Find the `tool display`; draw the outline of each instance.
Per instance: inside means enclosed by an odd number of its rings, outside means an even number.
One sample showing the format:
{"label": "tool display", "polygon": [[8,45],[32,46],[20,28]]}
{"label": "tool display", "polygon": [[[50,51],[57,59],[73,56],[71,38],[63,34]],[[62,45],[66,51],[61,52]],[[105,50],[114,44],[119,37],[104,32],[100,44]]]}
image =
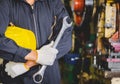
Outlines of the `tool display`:
{"label": "tool display", "polygon": [[113,0],[111,0],[111,2],[108,1],[110,0],[107,0],[106,6],[105,9],[105,36],[106,38],[110,38],[116,31],[116,13],[117,9],[116,6],[116,2],[115,4]]}
{"label": "tool display", "polygon": [[[102,76],[104,75],[105,78],[107,78],[120,77],[120,37],[119,39],[120,33],[119,35],[120,27],[120,3],[115,2],[115,0],[107,0],[105,4],[104,5],[105,8],[104,9],[103,7],[104,11],[100,11],[106,14],[104,16],[104,18],[102,18],[102,13],[101,14],[100,19],[101,17],[101,21],[103,20],[103,24],[102,22],[100,24],[100,20],[98,24],[97,41],[97,54],[96,52],[94,58],[93,62],[97,70],[101,71],[102,72],[103,72]],[[104,50],[106,53],[103,53],[103,48]]]}

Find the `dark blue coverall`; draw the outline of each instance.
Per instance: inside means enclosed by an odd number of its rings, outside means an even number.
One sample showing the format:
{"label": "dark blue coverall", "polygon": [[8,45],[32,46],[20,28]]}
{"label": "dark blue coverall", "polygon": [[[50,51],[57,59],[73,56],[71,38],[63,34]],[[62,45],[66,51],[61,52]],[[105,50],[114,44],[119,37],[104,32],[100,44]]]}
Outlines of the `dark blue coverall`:
{"label": "dark blue coverall", "polygon": [[[0,80],[2,80],[3,84],[35,84],[32,78],[33,74],[39,70],[38,65],[31,68],[30,71],[29,71],[24,74],[17,77],[13,79],[9,76],[7,76],[7,74],[4,70],[5,63],[9,61],[20,62],[26,62],[26,60],[24,58],[31,50],[23,48],[17,45],[14,41],[10,39],[5,37],[4,32],[5,34],[6,29],[10,22],[11,22],[16,26],[17,26],[31,30],[35,33],[37,41],[37,49],[39,49],[47,42],[48,38],[51,34],[53,31],[53,39],[54,39],[61,27],[63,17],[68,16],[68,14],[65,8],[63,2],[62,4],[61,0],[35,0],[35,2],[32,6],[25,2],[27,1],[24,0],[0,0],[0,58],[3,58],[4,60],[1,76]],[[60,75],[58,63],[58,59],[66,54],[71,48],[71,42],[72,26],[65,31],[65,32],[60,42],[57,47],[57,48],[59,52],[57,58],[53,66],[48,66],[45,72],[43,82],[42,84],[60,84]],[[56,25],[52,28],[52,27],[55,22],[56,20]]]}

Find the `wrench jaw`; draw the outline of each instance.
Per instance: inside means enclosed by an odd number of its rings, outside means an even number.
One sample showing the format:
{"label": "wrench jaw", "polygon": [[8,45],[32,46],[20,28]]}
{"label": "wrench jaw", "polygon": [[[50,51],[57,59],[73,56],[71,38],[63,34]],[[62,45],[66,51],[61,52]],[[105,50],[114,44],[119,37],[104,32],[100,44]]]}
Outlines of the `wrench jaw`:
{"label": "wrench jaw", "polygon": [[45,66],[42,66],[42,67],[38,72],[33,75],[33,79],[35,83],[39,83],[40,84],[42,82],[45,70],[47,66],[43,65]]}
{"label": "wrench jaw", "polygon": [[36,83],[40,84],[41,83],[43,79],[43,75],[36,73],[33,75],[33,81]]}
{"label": "wrench jaw", "polygon": [[72,22],[69,18],[68,16],[67,16],[63,18],[63,23],[64,29],[66,29],[70,27],[71,25],[72,27]]}

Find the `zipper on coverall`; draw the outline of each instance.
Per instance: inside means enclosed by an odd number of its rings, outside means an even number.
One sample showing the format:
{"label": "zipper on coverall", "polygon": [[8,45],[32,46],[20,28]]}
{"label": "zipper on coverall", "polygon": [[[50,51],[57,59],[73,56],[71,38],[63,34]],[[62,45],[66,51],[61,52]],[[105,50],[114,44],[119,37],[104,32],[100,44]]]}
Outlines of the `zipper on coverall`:
{"label": "zipper on coverall", "polygon": [[[37,25],[35,16],[34,12],[32,14],[32,16],[33,18],[35,31],[36,39],[37,45],[36,43],[37,49],[39,47],[38,38]],[[32,10],[32,11],[34,11],[34,6],[34,5],[31,6]],[[41,68],[41,66],[39,66],[39,71]],[[41,83],[40,82],[40,84],[41,84]]]}
{"label": "zipper on coverall", "polygon": [[[38,38],[37,25],[35,16],[34,12],[32,14],[34,25],[36,38],[36,43],[37,41],[36,46],[39,47]],[[32,7],[32,11],[34,11],[34,7],[32,4],[31,9]]]}

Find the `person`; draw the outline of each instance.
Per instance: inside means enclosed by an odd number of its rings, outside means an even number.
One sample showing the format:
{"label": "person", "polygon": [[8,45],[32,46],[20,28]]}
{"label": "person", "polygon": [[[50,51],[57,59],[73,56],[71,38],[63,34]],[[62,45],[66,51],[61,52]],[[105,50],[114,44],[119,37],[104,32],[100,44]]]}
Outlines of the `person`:
{"label": "person", "polygon": [[[68,52],[70,51],[72,42],[72,31],[73,27],[72,26],[65,30],[64,34],[56,48],[53,48],[54,41],[62,25],[62,20],[65,16],[69,16],[66,9],[65,9],[64,5],[61,0],[0,0],[0,49],[0,58],[4,59],[3,65],[2,66],[2,70],[0,76],[0,82],[1,80],[3,84],[36,84],[33,80],[32,76],[35,73],[39,70],[39,66],[42,65],[47,65],[47,70],[46,68],[43,80],[41,84],[60,84],[61,79],[60,74],[60,72],[58,60]],[[17,45],[15,41],[5,36],[5,32],[9,24],[11,23],[16,26],[33,31],[36,37],[36,50],[27,49]],[[50,43],[48,42],[48,38],[50,38]]]}

